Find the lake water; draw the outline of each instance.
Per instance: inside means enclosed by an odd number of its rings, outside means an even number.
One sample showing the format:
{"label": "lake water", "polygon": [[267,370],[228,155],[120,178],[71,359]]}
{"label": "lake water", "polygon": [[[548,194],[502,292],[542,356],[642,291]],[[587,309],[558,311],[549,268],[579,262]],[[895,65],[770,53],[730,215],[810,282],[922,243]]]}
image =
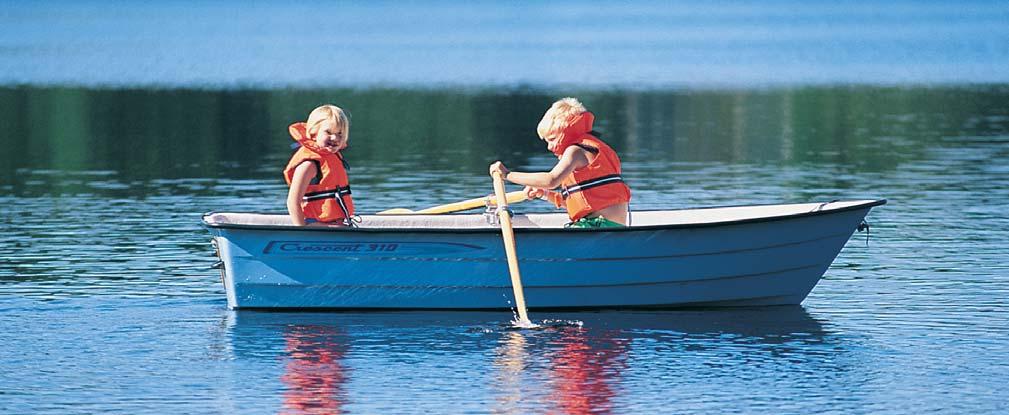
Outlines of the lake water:
{"label": "lake water", "polygon": [[[316,18],[308,10],[263,3],[241,8],[230,3],[133,5],[104,2],[43,3],[0,7],[0,280],[0,413],[813,413],[1005,413],[1009,406],[1009,133],[1009,29],[1006,3],[894,3],[883,7],[859,2],[691,5],[575,3],[566,6],[428,3],[328,6],[340,36],[324,37],[339,70],[291,63],[313,53],[305,34],[274,22]],[[489,194],[488,163],[499,159],[518,170],[547,169],[554,160],[535,137],[535,124],[552,100],[569,95],[580,97],[596,114],[603,136],[620,154],[637,209],[886,198],[869,216],[870,234],[856,233],[801,307],[531,313],[547,330],[511,330],[508,312],[229,312],[201,214],[211,210],[282,212],[286,188],[279,172],[291,153],[285,128],[322,102],[338,103],[352,111],[350,174],[359,211],[423,207]],[[594,65],[563,73],[577,46]],[[516,211],[547,211],[546,205],[526,202]],[[49,20],[47,31],[27,21]]]}
{"label": "lake water", "polygon": [[59,0],[40,2],[0,1],[0,83],[187,86],[321,86],[334,85],[364,86],[412,84],[427,87],[447,85],[553,85],[644,88],[659,86],[743,86],[806,83],[948,83],[1009,81],[1009,3],[995,0],[929,1],[813,0],[686,2],[649,1],[616,3],[596,1],[510,2],[388,1],[292,4],[274,1],[164,1],[142,6],[111,0]]}

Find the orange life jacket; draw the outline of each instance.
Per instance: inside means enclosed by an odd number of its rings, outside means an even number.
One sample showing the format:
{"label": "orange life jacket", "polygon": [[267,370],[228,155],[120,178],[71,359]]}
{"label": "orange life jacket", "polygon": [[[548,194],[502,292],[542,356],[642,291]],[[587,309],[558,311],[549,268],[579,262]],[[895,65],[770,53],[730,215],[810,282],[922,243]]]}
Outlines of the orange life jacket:
{"label": "orange life jacket", "polygon": [[551,150],[560,157],[569,146],[576,145],[595,155],[588,165],[574,171],[562,181],[559,198],[552,200],[558,207],[566,207],[571,220],[576,221],[594,212],[610,206],[630,202],[630,188],[622,181],[620,160],[612,148],[590,133],[594,119],[593,113],[586,112],[576,115],[569,120],[568,125],[560,134],[558,145]]}
{"label": "orange life jacket", "polygon": [[316,164],[317,174],[307,188],[302,201],[302,207],[306,218],[310,218],[325,222],[343,221],[347,223],[354,214],[354,208],[345,163],[342,156],[339,152],[335,153],[320,148],[307,136],[305,123],[295,123],[288,128],[293,139],[299,143],[300,147],[291,158],[284,171],[285,180],[290,187],[296,167],[305,162],[312,162]]}

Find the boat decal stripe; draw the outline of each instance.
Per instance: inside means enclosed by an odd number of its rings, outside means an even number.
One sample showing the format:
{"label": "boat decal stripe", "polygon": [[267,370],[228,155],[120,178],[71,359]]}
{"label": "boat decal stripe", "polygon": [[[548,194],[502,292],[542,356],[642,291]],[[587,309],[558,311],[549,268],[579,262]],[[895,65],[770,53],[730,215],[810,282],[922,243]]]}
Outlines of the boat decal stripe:
{"label": "boat decal stripe", "polygon": [[570,195],[572,193],[586,190],[591,188],[614,183],[623,183],[622,177],[618,174],[613,174],[595,178],[581,182],[569,187],[563,186],[561,188],[561,194],[564,199],[567,199]]}
{"label": "boat decal stripe", "polygon": [[[756,273],[715,276],[708,278],[695,278],[691,279],[605,284],[554,285],[524,285],[528,289],[561,289],[611,287],[650,286],[693,283],[756,277],[814,269],[830,265],[829,263],[819,263]],[[272,283],[268,284],[241,284],[245,286],[263,285],[273,287],[284,286],[303,289],[307,288],[318,289],[322,288],[331,289],[346,289],[350,288],[363,289],[375,288],[388,289],[505,289],[511,289],[511,285],[440,285],[436,286],[424,285],[378,285],[346,284],[323,284],[306,286],[301,284],[281,284]]]}
{"label": "boat decal stripe", "polygon": [[[748,248],[708,252],[650,256],[616,257],[570,258],[519,258],[520,263],[578,262],[634,261],[645,260],[656,260],[686,257],[694,257],[742,253],[772,249],[804,244],[837,238],[851,238],[849,233],[839,233],[805,240],[779,244]],[[440,261],[455,262],[503,262],[507,260],[501,256],[468,258],[462,257],[429,257],[407,256],[334,256],[326,259],[335,261],[344,260],[404,261],[417,262],[436,262]]]}
{"label": "boat decal stripe", "polygon": [[556,285],[527,285],[525,287],[551,289],[555,288],[594,287],[609,287],[632,286],[649,286],[671,284],[678,284],[713,281],[744,278],[749,278],[770,275],[813,269],[829,265],[833,260],[832,258],[827,264],[820,263],[795,267],[756,273],[716,276],[708,278],[700,278],[685,280],[644,282],[640,282],[617,284],[592,284],[572,286]]}

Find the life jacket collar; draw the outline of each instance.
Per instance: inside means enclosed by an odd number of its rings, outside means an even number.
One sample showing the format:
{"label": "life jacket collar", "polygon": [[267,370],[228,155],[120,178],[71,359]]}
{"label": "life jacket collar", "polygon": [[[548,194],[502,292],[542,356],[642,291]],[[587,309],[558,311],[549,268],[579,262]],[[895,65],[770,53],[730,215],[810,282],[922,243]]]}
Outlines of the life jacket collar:
{"label": "life jacket collar", "polygon": [[585,137],[593,129],[594,115],[590,112],[586,111],[573,116],[567,121],[567,126],[563,128],[556,139],[559,142],[550,150],[559,157],[562,156],[565,150],[569,147],[582,141]]}
{"label": "life jacket collar", "polygon": [[308,149],[318,154],[334,154],[334,153],[324,148],[319,147],[313,139],[308,136],[307,129],[307,124],[304,122],[298,122],[289,126],[289,133],[294,141],[296,141],[299,145]]}

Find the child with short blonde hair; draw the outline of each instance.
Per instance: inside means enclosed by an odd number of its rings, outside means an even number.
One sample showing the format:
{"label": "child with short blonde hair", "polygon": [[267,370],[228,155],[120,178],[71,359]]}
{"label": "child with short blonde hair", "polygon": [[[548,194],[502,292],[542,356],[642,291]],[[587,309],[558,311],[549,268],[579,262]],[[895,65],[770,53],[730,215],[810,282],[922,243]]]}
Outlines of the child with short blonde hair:
{"label": "child with short blonde hair", "polygon": [[602,141],[592,129],[594,117],[576,98],[564,98],[553,103],[537,126],[537,133],[547,146],[560,160],[549,172],[530,173],[510,172],[499,160],[490,166],[490,173],[499,172],[507,181],[526,186],[527,198],[541,198],[552,202],[559,208],[564,207],[568,212],[572,227],[589,228],[625,226],[627,219],[628,206],[630,199],[630,188],[622,181],[620,160],[614,150]]}
{"label": "child with short blonde hair", "polygon": [[343,109],[334,105],[322,105],[312,111],[305,122],[295,123],[288,127],[290,135],[300,146],[288,163],[284,171],[285,180],[290,187],[287,199],[287,207],[293,224],[301,226],[316,222],[329,224],[352,225],[351,219],[355,213],[350,189],[346,163],[340,151],[346,148],[349,138],[349,119]]}

